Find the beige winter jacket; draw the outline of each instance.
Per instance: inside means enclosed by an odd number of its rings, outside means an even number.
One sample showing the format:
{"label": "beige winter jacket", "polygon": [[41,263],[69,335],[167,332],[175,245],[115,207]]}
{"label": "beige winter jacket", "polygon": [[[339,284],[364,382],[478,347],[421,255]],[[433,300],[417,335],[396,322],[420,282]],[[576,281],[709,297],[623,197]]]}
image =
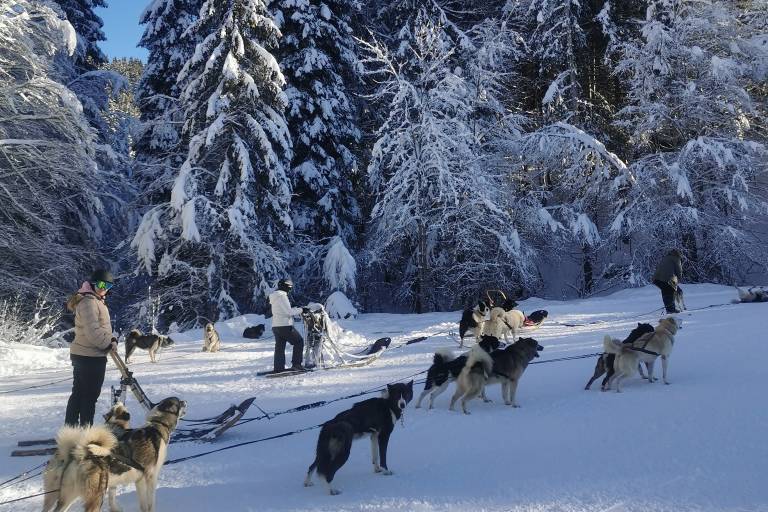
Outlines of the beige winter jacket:
{"label": "beige winter jacket", "polygon": [[70,354],[90,357],[105,357],[110,349],[111,341],[113,337],[109,312],[104,301],[90,293],[78,293],[70,299],[69,306],[75,313],[75,337],[70,346]]}

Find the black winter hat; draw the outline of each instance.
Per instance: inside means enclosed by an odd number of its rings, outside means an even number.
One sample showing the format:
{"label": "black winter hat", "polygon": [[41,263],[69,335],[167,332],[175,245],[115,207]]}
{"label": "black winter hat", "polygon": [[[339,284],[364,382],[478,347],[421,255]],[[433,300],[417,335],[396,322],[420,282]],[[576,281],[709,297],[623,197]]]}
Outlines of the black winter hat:
{"label": "black winter hat", "polygon": [[90,280],[90,282],[94,283],[100,281],[108,282],[110,283],[114,283],[114,278],[110,271],[105,269],[97,269],[93,271]]}
{"label": "black winter hat", "polygon": [[293,287],[293,281],[289,278],[283,278],[285,279],[280,279],[278,282],[277,288],[282,291],[289,292]]}

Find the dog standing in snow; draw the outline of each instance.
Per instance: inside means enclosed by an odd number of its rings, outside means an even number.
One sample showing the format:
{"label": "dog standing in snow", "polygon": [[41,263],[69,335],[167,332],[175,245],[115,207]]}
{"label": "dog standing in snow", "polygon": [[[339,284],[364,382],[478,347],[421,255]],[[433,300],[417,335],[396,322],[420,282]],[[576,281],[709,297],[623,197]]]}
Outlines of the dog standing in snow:
{"label": "dog standing in snow", "polygon": [[476,342],[479,342],[481,337],[484,332],[485,316],[489,309],[488,305],[485,301],[481,301],[472,309],[468,309],[463,312],[459,325],[460,346],[464,347],[464,337],[470,330],[474,333]]}
{"label": "dog standing in snow", "polygon": [[386,475],[391,475],[387,462],[387,451],[389,439],[397,421],[401,419],[405,408],[413,397],[413,380],[406,384],[388,384],[387,389],[381,398],[373,398],[354,404],[352,408],[342,412],[322,426],[316,448],[316,457],[308,469],[304,484],[306,488],[312,485],[312,474],[316,471],[324,480],[331,495],[336,495],[341,492],[331,485],[336,473],[346,462],[350,454],[353,440],[370,434],[372,457],[374,472]]}

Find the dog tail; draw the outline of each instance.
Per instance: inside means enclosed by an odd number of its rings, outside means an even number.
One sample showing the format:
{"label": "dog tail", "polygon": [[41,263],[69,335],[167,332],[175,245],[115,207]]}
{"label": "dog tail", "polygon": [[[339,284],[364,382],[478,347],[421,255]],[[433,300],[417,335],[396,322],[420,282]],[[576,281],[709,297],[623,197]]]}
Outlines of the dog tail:
{"label": "dog tail", "polygon": [[491,357],[483,348],[476,344],[470,351],[465,365],[462,371],[466,371],[469,372],[478,363],[482,365],[486,375],[491,375],[493,368],[493,361]]}
{"label": "dog tail", "polygon": [[138,329],[133,329],[129,332],[129,336],[139,337],[142,336],[142,332]]}
{"label": "dog tail", "polygon": [[100,425],[91,427],[81,431],[81,435],[76,445],[73,450],[73,456],[77,461],[82,461],[89,456],[96,457],[105,457],[111,454],[112,449],[117,445],[117,440],[112,432],[105,427]]}
{"label": "dog tail", "polygon": [[78,444],[82,435],[83,431],[82,429],[74,427],[65,426],[61,428],[57,434],[56,440],[58,452],[62,455],[63,458],[67,458]]}
{"label": "dog tail", "polygon": [[438,365],[444,364],[454,360],[456,356],[452,350],[448,348],[441,348],[436,351],[433,357],[433,364]]}
{"label": "dog tail", "polygon": [[622,353],[622,348],[621,344],[618,340],[614,340],[611,336],[607,335],[604,337],[603,344],[604,352],[617,355]]}

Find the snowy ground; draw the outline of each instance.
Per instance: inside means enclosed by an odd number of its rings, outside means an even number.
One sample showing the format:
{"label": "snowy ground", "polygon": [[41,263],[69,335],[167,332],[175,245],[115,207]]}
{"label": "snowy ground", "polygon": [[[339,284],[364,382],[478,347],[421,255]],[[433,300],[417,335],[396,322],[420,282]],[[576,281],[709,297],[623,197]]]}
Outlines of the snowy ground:
{"label": "snowy ground", "polygon": [[[764,391],[768,349],[765,333],[767,304],[746,304],[688,312],[670,364],[670,386],[631,380],[621,394],[582,390],[594,367],[594,358],[530,366],[517,392],[522,408],[514,409],[502,405],[498,386],[488,392],[494,404],[470,403],[471,417],[447,411],[451,390],[439,397],[435,411],[407,409],[404,428],[397,426],[390,445],[389,459],[393,477],[372,473],[368,441],[358,442],[336,481],[344,494],[331,498],[321,485],[306,489],[301,484],[312,457],[318,430],[218,453],[164,468],[158,493],[158,510],[221,511],[311,510],[424,511],[768,511],[768,409]],[[188,418],[209,416],[251,395],[263,409],[273,411],[365,390],[428,368],[434,349],[456,344],[444,334],[393,352],[366,368],[311,373],[301,377],[267,380],[254,374],[271,366],[272,340],[247,341],[240,338],[245,318],[217,325],[227,349],[219,354],[200,353],[200,331],[178,336],[176,347],[161,354],[158,364],[151,364],[143,351],[132,366],[145,391],[155,400],[175,393],[189,402]],[[19,439],[52,437],[61,422],[70,385],[67,350],[0,346],[0,450],[7,455]],[[654,323],[659,313],[637,317],[661,305],[657,289],[648,287],[588,300],[557,302],[532,299],[520,306],[526,311],[548,308],[551,320],[533,334],[545,348],[541,360],[597,352],[606,333],[622,338],[640,320]],[[358,335],[347,338],[351,344],[391,335],[394,344],[420,335],[455,329],[458,313],[419,315],[370,314],[343,324]],[[229,431],[214,444],[172,444],[170,459],[321,423],[352,404],[351,400],[304,412],[250,423]],[[714,285],[686,286],[687,306],[692,309],[732,300],[734,289]],[[2,458],[0,482],[40,462],[41,458]],[[41,491],[39,478],[0,490],[0,502]],[[134,489],[124,488],[119,498],[126,511],[139,510]],[[0,508],[17,511],[39,510],[42,497]],[[109,385],[118,380],[113,369],[108,376],[97,410],[107,410]],[[6,391],[53,382],[57,384],[10,393]],[[582,328],[555,324],[599,322]],[[138,412],[138,404],[131,399],[127,404]]]}

